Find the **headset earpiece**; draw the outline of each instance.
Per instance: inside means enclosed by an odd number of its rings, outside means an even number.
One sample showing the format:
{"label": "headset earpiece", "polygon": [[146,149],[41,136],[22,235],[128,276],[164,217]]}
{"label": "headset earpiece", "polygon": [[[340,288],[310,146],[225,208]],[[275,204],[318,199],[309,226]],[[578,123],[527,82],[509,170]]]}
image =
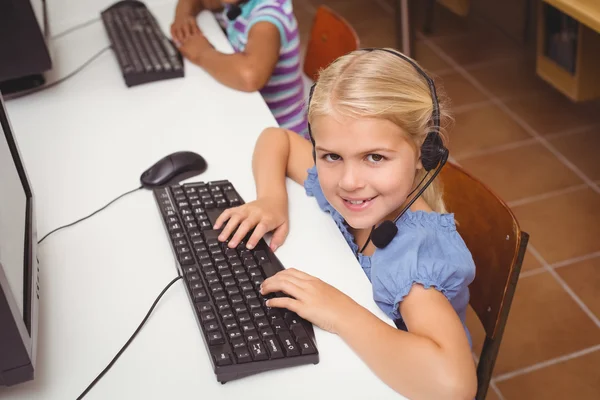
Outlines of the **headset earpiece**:
{"label": "headset earpiece", "polygon": [[444,156],[447,151],[440,136],[438,132],[434,131],[430,131],[428,134],[421,147],[421,162],[425,170],[429,172],[435,168],[440,162]]}

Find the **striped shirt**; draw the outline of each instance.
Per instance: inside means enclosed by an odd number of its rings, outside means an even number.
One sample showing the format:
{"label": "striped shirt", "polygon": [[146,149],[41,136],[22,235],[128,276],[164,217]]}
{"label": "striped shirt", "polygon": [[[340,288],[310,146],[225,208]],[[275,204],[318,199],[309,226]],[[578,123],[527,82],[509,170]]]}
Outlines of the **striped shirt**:
{"label": "striped shirt", "polygon": [[281,45],[278,61],[268,83],[259,91],[280,126],[293,131],[307,138],[307,123],[304,98],[304,86],[301,73],[300,59],[300,45],[298,25],[292,9],[292,0],[249,0],[241,5],[242,14],[233,21],[229,21],[225,15],[229,7],[228,5],[219,19],[223,24],[229,40],[236,52],[244,51],[251,27],[256,23],[265,21],[271,23],[277,27],[280,33]]}

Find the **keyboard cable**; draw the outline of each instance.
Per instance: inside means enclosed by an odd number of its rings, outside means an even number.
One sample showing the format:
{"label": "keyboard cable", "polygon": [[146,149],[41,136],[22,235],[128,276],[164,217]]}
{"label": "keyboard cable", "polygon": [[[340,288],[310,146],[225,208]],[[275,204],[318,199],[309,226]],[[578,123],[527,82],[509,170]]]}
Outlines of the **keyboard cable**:
{"label": "keyboard cable", "polygon": [[57,85],[69,79],[79,73],[89,65],[103,54],[112,48],[110,45],[105,47],[93,56],[82,65],[72,72],[64,77],[57,80],[41,86],[20,92],[5,95],[4,98],[8,100],[16,99],[24,96],[42,91],[48,89]]}
{"label": "keyboard cable", "polygon": [[82,23],[78,24],[67,29],[53,36],[49,39],[53,41],[69,34],[73,32],[81,29],[100,21],[100,17],[97,17]]}
{"label": "keyboard cable", "polygon": [[105,209],[112,204],[121,198],[127,195],[137,191],[143,188],[143,186],[139,186],[139,187],[122,194],[105,205],[101,208],[95,211],[89,215],[71,223],[59,227],[51,231],[45,235],[38,241],[38,245],[42,243],[46,238],[55,232],[74,225],[87,219],[91,217],[101,211]]}
{"label": "keyboard cable", "polygon": [[137,335],[144,325],[152,313],[154,309],[162,297],[175,282],[176,282],[183,277],[180,275],[175,278],[169,282],[169,283],[162,291],[155,300],[144,318],[137,328],[125,344],[113,358],[110,362],[102,371],[88,386],[77,398],[77,400],[82,400],[86,394],[93,388],[115,363],[131,343]]}

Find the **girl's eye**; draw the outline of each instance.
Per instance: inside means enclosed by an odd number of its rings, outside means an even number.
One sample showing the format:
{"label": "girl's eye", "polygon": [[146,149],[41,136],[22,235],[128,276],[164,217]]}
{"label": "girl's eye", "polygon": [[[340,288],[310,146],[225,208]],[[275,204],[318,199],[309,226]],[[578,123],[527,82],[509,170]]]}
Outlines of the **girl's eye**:
{"label": "girl's eye", "polygon": [[330,154],[326,154],[322,157],[327,161],[337,161],[342,158],[338,155],[333,153],[328,153]]}
{"label": "girl's eye", "polygon": [[384,160],[384,156],[383,156],[379,154],[370,154],[367,156],[367,160],[370,162],[376,163],[380,162]]}

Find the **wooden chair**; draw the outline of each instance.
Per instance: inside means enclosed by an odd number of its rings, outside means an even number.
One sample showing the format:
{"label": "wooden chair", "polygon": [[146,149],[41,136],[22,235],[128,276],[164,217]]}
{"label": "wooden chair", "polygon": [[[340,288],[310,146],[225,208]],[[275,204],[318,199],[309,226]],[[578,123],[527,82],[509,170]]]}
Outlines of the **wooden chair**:
{"label": "wooden chair", "polygon": [[454,212],[457,223],[457,229],[471,252],[476,266],[476,277],[470,287],[470,304],[476,313],[485,330],[486,336],[477,368],[478,388],[476,400],[485,399],[498,353],[521,268],[529,237],[527,233],[521,230],[515,217],[507,205],[486,186],[457,165],[448,162],[439,174],[444,188],[444,197],[449,212]]}
{"label": "wooden chair", "polygon": [[314,18],[309,41],[307,47],[303,69],[305,75],[314,82],[317,79],[320,69],[324,68],[337,58],[359,48],[359,38],[352,26],[342,17],[327,6],[320,6],[317,10]]}

